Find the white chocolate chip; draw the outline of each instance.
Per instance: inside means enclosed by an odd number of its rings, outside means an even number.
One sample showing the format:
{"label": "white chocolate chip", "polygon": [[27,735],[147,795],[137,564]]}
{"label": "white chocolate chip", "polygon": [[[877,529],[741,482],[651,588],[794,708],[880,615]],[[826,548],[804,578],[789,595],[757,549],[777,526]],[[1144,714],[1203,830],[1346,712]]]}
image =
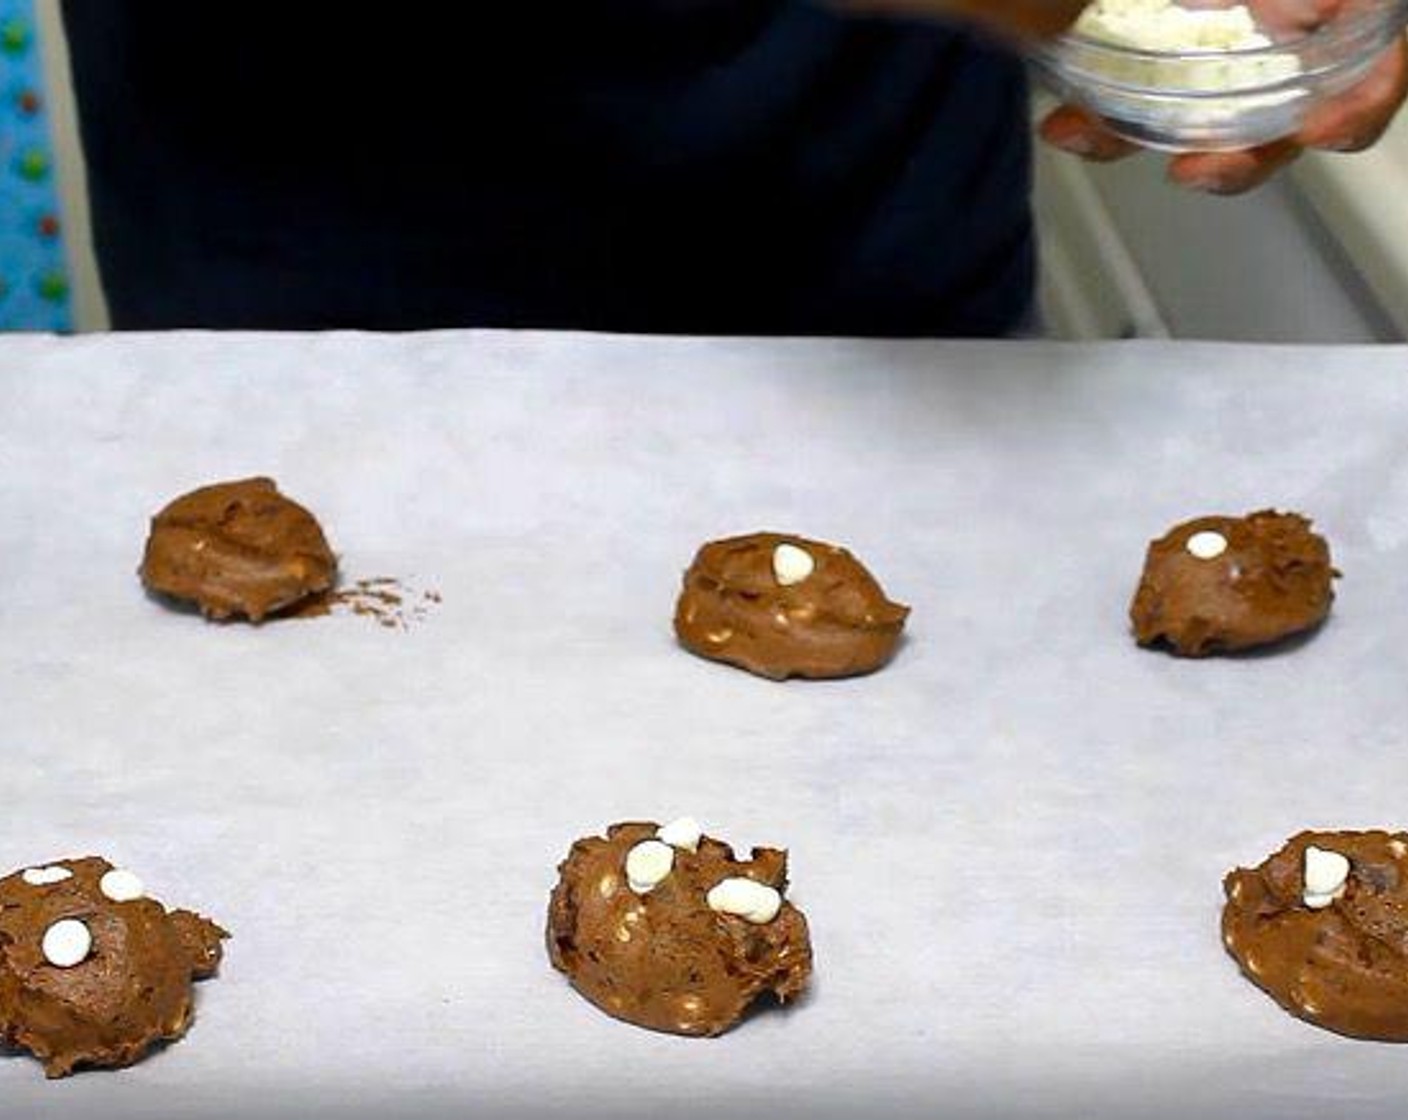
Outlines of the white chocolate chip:
{"label": "white chocolate chip", "polygon": [[124,869],[112,869],[103,875],[99,884],[100,889],[104,896],[115,902],[135,901],[144,897],[145,889],[141,880],[133,873]]}
{"label": "white chocolate chip", "polygon": [[723,880],[711,889],[705,898],[711,910],[740,917],[754,924],[766,924],[776,917],[782,905],[782,896],[775,888],[744,877],[736,877]]}
{"label": "white chocolate chip", "polygon": [[22,875],[23,882],[32,886],[44,886],[53,885],[67,880],[72,877],[72,872],[66,868],[57,865],[40,868],[33,868],[25,870]]}
{"label": "white chocolate chip", "polygon": [[626,875],[631,890],[637,894],[647,894],[668,877],[673,867],[674,849],[668,844],[656,839],[648,839],[637,844],[628,852],[625,862]]}
{"label": "white chocolate chip", "polygon": [[697,852],[702,835],[701,827],[694,818],[686,816],[670,822],[658,829],[657,838],[673,848],[687,851],[692,853]]}
{"label": "white chocolate chip", "polygon": [[1227,538],[1218,532],[1209,530],[1196,533],[1187,540],[1186,545],[1187,551],[1196,558],[1204,560],[1212,560],[1218,558],[1226,552],[1229,546]]}
{"label": "white chocolate chip", "polygon": [[1324,909],[1343,893],[1351,868],[1350,861],[1340,853],[1321,849],[1312,845],[1307,847],[1304,854],[1304,901],[1306,906],[1312,909]]}
{"label": "white chocolate chip", "polygon": [[781,586],[790,586],[801,583],[811,576],[815,569],[815,560],[809,552],[802,548],[789,543],[776,545],[773,556],[773,569],[776,580]]}
{"label": "white chocolate chip", "polygon": [[46,960],[52,965],[59,968],[72,968],[87,959],[92,949],[92,936],[88,928],[82,921],[75,919],[64,919],[53,924],[46,931],[41,942],[41,950]]}

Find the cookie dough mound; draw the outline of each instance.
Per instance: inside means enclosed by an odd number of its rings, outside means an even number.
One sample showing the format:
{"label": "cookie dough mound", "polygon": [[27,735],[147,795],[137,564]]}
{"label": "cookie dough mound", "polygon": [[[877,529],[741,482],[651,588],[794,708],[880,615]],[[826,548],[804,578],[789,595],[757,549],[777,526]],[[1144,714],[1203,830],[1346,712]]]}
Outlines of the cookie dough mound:
{"label": "cookie dough mound", "polygon": [[849,677],[869,673],[883,666],[894,654],[910,608],[889,601],[873,575],[847,551],[836,546],[785,534],[759,533],[708,543],[701,548],[685,575],[673,622],[680,644],[698,655],[731,664],[768,679]]}
{"label": "cookie dough mound", "polygon": [[1334,597],[1333,580],[1337,577],[1326,541],[1311,530],[1311,522],[1302,516],[1267,510],[1241,517],[1207,516],[1179,525],[1149,546],[1143,575],[1129,612],[1139,645],[1165,645],[1180,656],[1199,657],[1266,646],[1317,626],[1327,617]]}
{"label": "cookie dough mound", "polygon": [[1351,1037],[1389,1041],[1408,1041],[1408,833],[1368,832],[1303,832],[1257,868],[1232,871],[1223,882],[1227,899],[1222,920],[1223,942],[1246,976],[1295,1017]]}
{"label": "cookie dough mound", "polygon": [[196,604],[207,618],[221,620],[242,616],[255,623],[333,587],[337,562],[318,523],[307,510],[280,494],[270,478],[255,478],[206,486],[176,499],[154,516],[139,575],[148,589]]}
{"label": "cookie dough mound", "polygon": [[84,858],[18,871],[0,880],[0,1038],[7,1046],[31,1051],[51,1078],[65,1077],[77,1066],[120,1068],[138,1061],[155,1043],[182,1038],[193,1020],[191,981],[213,976],[220,962],[225,931],[195,913],[166,910],[160,903],[144,897],[141,883],[129,872],[117,870],[102,858]]}
{"label": "cookie dough mound", "polygon": [[786,853],[772,849],[754,849],[750,861],[737,861],[729,845],[701,835],[691,821],[680,821],[660,829],[653,823],[624,823],[611,826],[606,837],[579,840],[559,868],[560,880],[552,893],[547,924],[547,945],[551,962],[583,996],[610,1015],[642,1027],[689,1036],[717,1036],[735,1025],[754,1001],[769,990],[782,1003],[803,992],[811,971],[812,957],[805,917],[782,897],[786,889]]}

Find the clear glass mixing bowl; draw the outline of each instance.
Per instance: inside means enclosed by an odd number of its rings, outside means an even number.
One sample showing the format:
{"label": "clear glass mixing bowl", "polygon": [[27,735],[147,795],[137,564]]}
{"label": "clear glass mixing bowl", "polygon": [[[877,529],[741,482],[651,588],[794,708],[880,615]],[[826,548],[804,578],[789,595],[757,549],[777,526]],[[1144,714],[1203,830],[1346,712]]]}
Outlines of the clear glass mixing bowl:
{"label": "clear glass mixing bowl", "polygon": [[[1304,0],[1252,0],[1251,8],[1260,30],[1273,44],[1251,50],[1175,52],[1140,49],[1101,41],[1073,32],[1037,48],[1035,61],[1046,81],[1062,99],[1082,106],[1102,117],[1115,132],[1142,145],[1169,151],[1222,150],[1252,147],[1295,133],[1311,109],[1360,81],[1408,22],[1408,0],[1346,0],[1317,23],[1304,23]],[[1185,0],[1184,7],[1200,9],[1234,7],[1236,0]]]}

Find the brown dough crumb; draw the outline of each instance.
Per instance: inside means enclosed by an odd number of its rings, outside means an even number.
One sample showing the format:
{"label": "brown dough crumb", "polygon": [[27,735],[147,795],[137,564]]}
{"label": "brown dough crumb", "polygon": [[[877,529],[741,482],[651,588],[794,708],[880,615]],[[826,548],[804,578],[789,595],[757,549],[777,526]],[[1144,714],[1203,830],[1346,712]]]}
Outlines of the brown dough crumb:
{"label": "brown dough crumb", "polygon": [[407,590],[395,577],[382,577],[358,580],[350,585],[325,592],[311,599],[297,610],[297,617],[310,618],[345,612],[370,619],[384,628],[406,630],[411,624],[425,620],[433,607],[443,602],[439,591],[428,590],[417,593]]}

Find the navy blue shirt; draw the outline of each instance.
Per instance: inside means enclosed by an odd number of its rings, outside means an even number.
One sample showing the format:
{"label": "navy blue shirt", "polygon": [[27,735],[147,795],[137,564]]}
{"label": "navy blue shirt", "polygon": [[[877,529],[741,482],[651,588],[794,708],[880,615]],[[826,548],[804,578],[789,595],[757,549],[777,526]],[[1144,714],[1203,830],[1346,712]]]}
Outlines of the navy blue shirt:
{"label": "navy blue shirt", "polygon": [[115,325],[125,328],[539,326],[666,332],[993,336],[1015,327],[1030,306],[1033,273],[1025,83],[1019,62],[951,27],[841,16],[811,3],[764,0],[601,0],[387,5],[157,0],[66,0],[65,11],[89,170],[96,244]]}

